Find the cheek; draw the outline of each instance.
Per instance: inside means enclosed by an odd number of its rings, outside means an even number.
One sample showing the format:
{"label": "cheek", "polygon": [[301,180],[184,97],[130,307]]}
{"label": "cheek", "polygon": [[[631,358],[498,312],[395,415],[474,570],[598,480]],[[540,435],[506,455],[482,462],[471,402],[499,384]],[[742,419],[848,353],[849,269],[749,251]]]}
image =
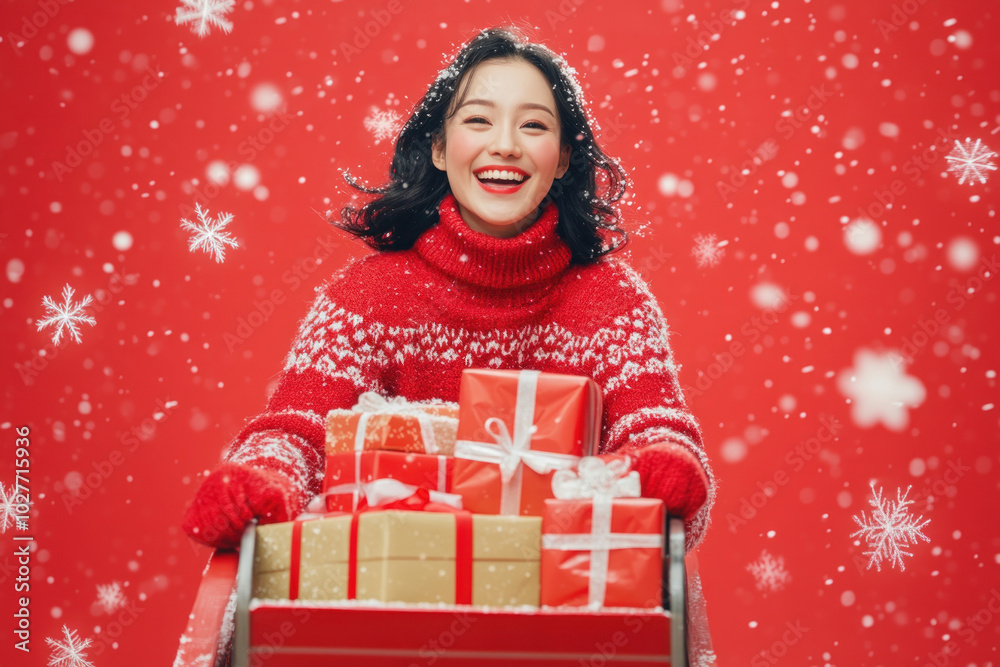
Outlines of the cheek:
{"label": "cheek", "polygon": [[558,143],[554,142],[541,142],[531,147],[531,158],[535,165],[541,170],[548,172],[554,172],[558,165],[560,157],[560,147]]}
{"label": "cheek", "polygon": [[479,153],[481,151],[481,147],[474,137],[467,133],[455,132],[448,138],[446,146],[446,153],[450,164],[454,164],[457,167],[463,167],[468,166]]}

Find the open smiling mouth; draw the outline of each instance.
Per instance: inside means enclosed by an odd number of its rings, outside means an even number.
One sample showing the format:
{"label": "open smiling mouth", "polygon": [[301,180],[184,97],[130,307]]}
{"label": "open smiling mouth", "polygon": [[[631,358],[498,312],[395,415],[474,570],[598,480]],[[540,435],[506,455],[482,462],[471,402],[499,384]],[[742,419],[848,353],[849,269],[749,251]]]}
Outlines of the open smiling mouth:
{"label": "open smiling mouth", "polygon": [[476,174],[476,178],[481,187],[488,192],[500,194],[510,194],[519,190],[530,177],[522,174],[498,170],[487,170]]}

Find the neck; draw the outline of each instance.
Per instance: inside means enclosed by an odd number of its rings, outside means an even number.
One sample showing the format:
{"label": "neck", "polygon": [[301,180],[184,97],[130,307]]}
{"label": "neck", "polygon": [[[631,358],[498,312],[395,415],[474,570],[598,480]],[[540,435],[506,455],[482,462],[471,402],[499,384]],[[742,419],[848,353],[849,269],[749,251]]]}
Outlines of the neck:
{"label": "neck", "polygon": [[522,233],[535,223],[539,217],[542,209],[542,205],[538,206],[528,215],[513,224],[507,225],[495,225],[483,220],[459,202],[457,202],[459,213],[469,228],[475,231],[496,238],[512,238]]}
{"label": "neck", "polygon": [[492,289],[520,288],[554,278],[565,270],[572,258],[572,252],[559,236],[556,229],[560,213],[554,203],[550,202],[537,211],[536,220],[525,230],[510,238],[496,237],[474,229],[461,215],[459,205],[450,192],[442,200],[439,206],[439,222],[420,236],[414,246],[415,251],[430,264],[455,280]]}

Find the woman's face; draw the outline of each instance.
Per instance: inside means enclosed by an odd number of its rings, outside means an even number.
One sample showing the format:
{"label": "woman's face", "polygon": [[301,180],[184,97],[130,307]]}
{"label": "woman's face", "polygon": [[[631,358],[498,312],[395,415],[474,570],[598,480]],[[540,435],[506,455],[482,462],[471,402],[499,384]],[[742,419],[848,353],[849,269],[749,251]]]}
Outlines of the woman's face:
{"label": "woman's face", "polygon": [[495,237],[508,238],[523,232],[537,219],[541,202],[548,193],[555,178],[560,178],[568,170],[571,147],[561,145],[561,125],[552,91],[545,77],[531,64],[521,60],[508,61],[495,60],[482,63],[471,78],[464,103],[445,121],[444,141],[435,143],[432,153],[434,166],[446,173],[462,217],[471,228]]}

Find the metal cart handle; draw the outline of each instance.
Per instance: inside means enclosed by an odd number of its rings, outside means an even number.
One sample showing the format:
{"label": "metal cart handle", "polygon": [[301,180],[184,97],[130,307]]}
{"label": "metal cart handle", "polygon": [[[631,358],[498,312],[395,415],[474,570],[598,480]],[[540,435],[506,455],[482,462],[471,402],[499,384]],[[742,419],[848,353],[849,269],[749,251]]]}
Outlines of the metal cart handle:
{"label": "metal cart handle", "polygon": [[684,523],[681,518],[667,516],[668,552],[663,563],[663,584],[666,589],[664,597],[669,601],[670,617],[670,631],[671,667],[688,667],[687,634],[686,580]]}
{"label": "metal cart handle", "polygon": [[255,518],[248,523],[242,536],[239,554],[239,559],[237,583],[237,599],[233,648],[233,666],[244,667],[249,664],[249,604],[251,599],[256,537],[257,519]]}

